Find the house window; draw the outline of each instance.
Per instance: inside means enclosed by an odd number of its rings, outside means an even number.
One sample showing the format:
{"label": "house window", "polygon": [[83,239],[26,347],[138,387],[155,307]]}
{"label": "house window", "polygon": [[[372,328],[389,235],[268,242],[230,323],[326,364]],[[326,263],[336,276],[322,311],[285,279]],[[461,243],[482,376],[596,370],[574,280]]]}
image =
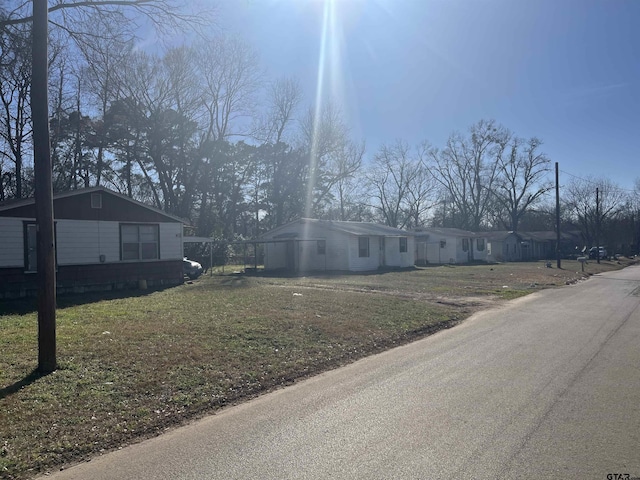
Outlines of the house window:
{"label": "house window", "polygon": [[91,208],[94,209],[101,209],[102,207],[102,195],[99,193],[92,193],[91,196]]}
{"label": "house window", "polygon": [[325,255],[326,251],[326,241],[324,240],[318,240],[317,243],[317,254],[320,255]]}
{"label": "house window", "polygon": [[159,258],[159,225],[154,225],[121,224],[121,260],[146,260]]}
{"label": "house window", "polygon": [[477,239],[477,250],[479,251],[483,251],[485,247],[485,240],[483,239]]}
{"label": "house window", "polygon": [[407,244],[407,237],[400,237],[399,240],[399,252],[402,253],[406,253],[408,249]]}
{"label": "house window", "polygon": [[467,252],[469,249],[469,239],[467,238],[463,238],[462,241],[462,248],[464,252]]}
{"label": "house window", "polygon": [[367,237],[360,237],[358,238],[359,248],[359,257],[369,257],[369,238]]}

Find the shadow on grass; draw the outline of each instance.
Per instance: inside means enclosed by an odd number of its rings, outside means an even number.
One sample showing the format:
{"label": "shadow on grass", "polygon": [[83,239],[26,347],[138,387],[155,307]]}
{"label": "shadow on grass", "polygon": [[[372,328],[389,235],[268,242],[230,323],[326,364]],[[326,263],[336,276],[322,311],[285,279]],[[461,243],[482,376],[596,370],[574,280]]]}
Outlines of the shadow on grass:
{"label": "shadow on grass", "polygon": [[0,400],[1,400],[10,395],[17,393],[21,389],[34,383],[39,379],[49,374],[47,373],[41,373],[38,369],[34,369],[32,372],[27,375],[22,379],[4,388],[0,389]]}
{"label": "shadow on grass", "polygon": [[[67,294],[58,296],[56,300],[57,308],[65,308],[93,303],[101,301],[107,300],[143,297],[159,291],[175,287],[173,285],[159,288],[152,288],[145,290],[125,290],[94,292],[90,292],[79,294]],[[37,298],[21,298],[19,299],[2,300],[0,303],[0,317],[3,315],[22,315],[37,312]]]}

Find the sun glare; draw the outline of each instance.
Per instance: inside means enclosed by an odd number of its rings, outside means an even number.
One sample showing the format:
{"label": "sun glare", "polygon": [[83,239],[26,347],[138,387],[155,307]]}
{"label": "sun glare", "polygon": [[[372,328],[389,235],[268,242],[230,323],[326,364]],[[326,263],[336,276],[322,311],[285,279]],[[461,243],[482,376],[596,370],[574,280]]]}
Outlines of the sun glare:
{"label": "sun glare", "polygon": [[316,84],[316,89],[314,107],[314,114],[312,142],[309,161],[310,165],[310,174],[305,207],[305,217],[311,217],[313,208],[313,192],[317,175],[316,167],[317,163],[320,120],[323,109],[328,102],[337,102],[340,106],[344,101],[343,74],[343,67],[341,59],[342,33],[338,23],[337,12],[337,6],[338,0],[325,0],[323,4],[322,22]]}

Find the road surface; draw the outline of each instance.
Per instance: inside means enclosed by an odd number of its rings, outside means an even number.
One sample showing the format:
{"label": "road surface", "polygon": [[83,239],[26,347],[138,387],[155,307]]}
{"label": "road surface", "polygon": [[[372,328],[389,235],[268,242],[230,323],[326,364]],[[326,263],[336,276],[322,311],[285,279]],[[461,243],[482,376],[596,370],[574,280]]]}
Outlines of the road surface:
{"label": "road surface", "polygon": [[597,276],[579,285],[544,291],[477,315],[457,327],[283,389],[155,438],[46,477],[57,480],[86,479],[343,479],[442,479],[447,478],[476,479],[513,478],[606,479],[615,474],[629,474],[629,479],[640,475],[640,267]]}

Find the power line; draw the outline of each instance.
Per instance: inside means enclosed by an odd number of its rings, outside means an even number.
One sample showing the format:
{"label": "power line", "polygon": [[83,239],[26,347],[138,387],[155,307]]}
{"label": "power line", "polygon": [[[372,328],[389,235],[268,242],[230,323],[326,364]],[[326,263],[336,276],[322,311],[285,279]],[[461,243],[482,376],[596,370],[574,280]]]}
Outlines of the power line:
{"label": "power line", "polygon": [[[580,180],[586,182],[595,186],[599,186],[603,185],[600,182],[585,178],[571,173],[563,170],[560,170],[560,172],[569,176]],[[637,190],[624,188],[616,185],[615,188],[617,190],[624,191],[630,193],[635,193],[636,191]]]}

